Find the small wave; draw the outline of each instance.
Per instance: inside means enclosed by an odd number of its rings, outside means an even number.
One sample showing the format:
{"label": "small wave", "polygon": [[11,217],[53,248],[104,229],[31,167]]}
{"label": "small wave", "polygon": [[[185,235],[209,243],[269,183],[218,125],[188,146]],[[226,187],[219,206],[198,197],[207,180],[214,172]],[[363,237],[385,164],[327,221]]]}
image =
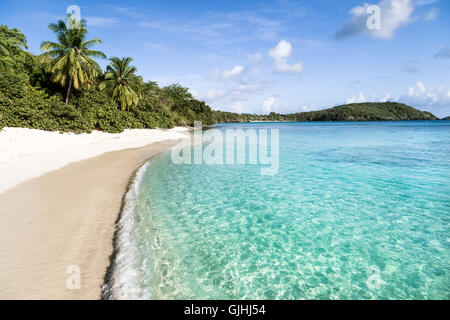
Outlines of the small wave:
{"label": "small wave", "polygon": [[114,250],[112,263],[108,270],[105,282],[102,288],[102,299],[122,300],[133,299],[143,299],[144,293],[138,284],[139,282],[139,271],[135,268],[137,255],[135,243],[132,236],[134,225],[136,203],[139,193],[139,188],[145,172],[152,161],[148,161],[137,170],[134,178],[131,183],[127,192],[124,197],[124,201],[119,220],[116,227],[116,233],[114,243]]}

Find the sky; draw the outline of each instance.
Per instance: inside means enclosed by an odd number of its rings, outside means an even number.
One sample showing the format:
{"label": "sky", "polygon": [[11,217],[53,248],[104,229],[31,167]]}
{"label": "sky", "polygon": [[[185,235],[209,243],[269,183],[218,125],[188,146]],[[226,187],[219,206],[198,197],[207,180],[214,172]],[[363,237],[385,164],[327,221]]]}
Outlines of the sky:
{"label": "sky", "polygon": [[[370,101],[399,101],[420,109],[432,112],[439,117],[450,116],[450,0],[370,0],[366,2],[357,0],[273,1],[98,1],[0,0],[0,24],[18,28],[26,35],[30,52],[40,54],[40,43],[45,40],[55,40],[55,36],[48,28],[48,24],[65,18],[68,6],[79,5],[81,18],[88,20],[89,38],[101,38],[104,42],[96,48],[109,56],[132,57],[140,75],[146,80],[157,81],[162,87],[176,82],[189,88],[195,97],[206,101],[212,108],[227,111],[265,114],[270,112],[289,113],[316,110],[347,103]],[[109,61],[99,61],[104,68]]]}

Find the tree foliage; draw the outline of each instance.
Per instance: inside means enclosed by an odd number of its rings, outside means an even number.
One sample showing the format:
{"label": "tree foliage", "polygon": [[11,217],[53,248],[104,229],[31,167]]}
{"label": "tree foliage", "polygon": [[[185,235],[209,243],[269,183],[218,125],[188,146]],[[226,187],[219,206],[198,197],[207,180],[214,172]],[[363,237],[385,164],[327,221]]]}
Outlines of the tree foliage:
{"label": "tree foliage", "polygon": [[138,105],[139,97],[142,97],[142,87],[143,82],[141,77],[135,75],[137,70],[136,67],[129,65],[133,59],[129,57],[122,58],[112,57],[110,59],[111,63],[107,67],[104,79],[99,85],[100,90],[109,89],[113,98],[120,106],[122,110],[128,110]]}
{"label": "tree foliage", "polygon": [[18,55],[23,51],[20,49],[28,49],[25,35],[15,28],[11,29],[4,25],[0,25],[0,69],[2,70],[13,67],[15,61],[14,57]]}
{"label": "tree foliage", "polygon": [[[37,57],[26,51],[26,37],[16,29],[10,29],[6,26],[0,26],[0,58],[8,63],[2,70],[0,81],[0,129],[5,126],[16,127],[26,127],[47,130],[82,132],[97,130],[112,132],[120,132],[127,128],[171,128],[177,125],[190,125],[196,120],[201,120],[205,123],[212,123],[212,111],[206,104],[193,98],[188,89],[177,84],[162,88],[154,81],[144,82],[142,78],[136,74],[136,68],[130,65],[132,58],[111,58],[111,63],[103,75],[101,68],[93,59],[105,57],[103,53],[90,49],[95,45],[101,43],[100,39],[86,40],[87,30],[86,22],[82,20],[80,29],[68,29],[62,20],[50,25],[50,29],[56,33],[57,42],[46,41],[42,43],[43,54]],[[63,103],[67,101],[70,93],[70,103]],[[71,83],[75,91],[69,89]]]}
{"label": "tree foliage", "polygon": [[50,73],[52,81],[58,83],[63,87],[67,87],[65,102],[68,103],[70,92],[72,87],[78,90],[84,87],[88,89],[96,83],[97,79],[102,73],[101,67],[91,58],[107,58],[103,52],[90,49],[95,45],[103,42],[99,39],[94,39],[86,40],[87,30],[86,20],[81,20],[80,28],[67,28],[66,24],[62,19],[55,23],[49,24],[49,29],[53,31],[56,35],[58,42],[45,41],[41,43],[41,50],[45,51],[39,58],[40,62],[45,65],[45,70]]}

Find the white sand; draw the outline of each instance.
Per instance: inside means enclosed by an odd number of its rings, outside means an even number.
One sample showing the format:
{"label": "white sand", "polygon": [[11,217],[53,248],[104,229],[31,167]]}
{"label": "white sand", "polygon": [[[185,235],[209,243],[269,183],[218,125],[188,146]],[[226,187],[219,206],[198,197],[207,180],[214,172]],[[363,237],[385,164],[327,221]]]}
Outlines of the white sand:
{"label": "white sand", "polygon": [[[20,128],[6,128],[0,132],[0,299],[99,299],[104,278],[113,250],[113,238],[116,220],[121,209],[123,196],[136,169],[153,156],[191,137],[188,128],[176,128],[169,130],[128,130],[119,134],[96,132],[85,134],[60,133]],[[67,284],[69,266],[77,266],[80,271],[81,287],[73,290]]]}
{"label": "white sand", "polygon": [[0,193],[4,192],[21,183],[33,178],[38,177],[48,172],[59,169],[70,163],[94,157],[107,152],[146,146],[152,143],[166,140],[181,139],[189,136],[187,128],[178,127],[170,130],[151,129],[140,129],[126,130],[119,134],[113,134],[96,131],[82,134],[51,132],[39,130],[22,128],[5,128],[0,131]]}
{"label": "white sand", "polygon": [[[28,181],[0,194],[0,300],[5,299],[100,299],[101,289],[113,249],[113,237],[115,229],[115,222],[121,210],[123,196],[136,169],[155,155],[178,144],[181,139],[153,143],[144,147],[109,152],[93,158],[73,163]],[[69,266],[77,266],[79,270],[80,288],[71,288],[66,285],[70,277]]]}

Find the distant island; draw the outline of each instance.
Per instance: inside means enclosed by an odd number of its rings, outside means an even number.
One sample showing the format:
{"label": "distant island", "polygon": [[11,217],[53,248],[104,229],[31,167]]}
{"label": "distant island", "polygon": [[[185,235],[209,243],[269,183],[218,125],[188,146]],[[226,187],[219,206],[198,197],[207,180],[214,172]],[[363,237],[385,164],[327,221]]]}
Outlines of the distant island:
{"label": "distant island", "polygon": [[446,117],[441,119],[442,120],[450,120],[450,116]]}
{"label": "distant island", "polygon": [[348,104],[322,110],[281,115],[273,112],[268,115],[240,114],[218,111],[214,111],[214,119],[218,122],[239,122],[262,121],[288,121],[292,122],[315,121],[382,121],[405,120],[440,120],[430,112],[418,110],[405,104],[394,102],[369,102],[365,103],[360,103]]}

